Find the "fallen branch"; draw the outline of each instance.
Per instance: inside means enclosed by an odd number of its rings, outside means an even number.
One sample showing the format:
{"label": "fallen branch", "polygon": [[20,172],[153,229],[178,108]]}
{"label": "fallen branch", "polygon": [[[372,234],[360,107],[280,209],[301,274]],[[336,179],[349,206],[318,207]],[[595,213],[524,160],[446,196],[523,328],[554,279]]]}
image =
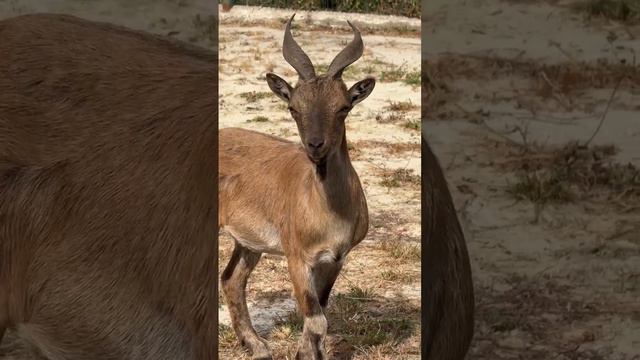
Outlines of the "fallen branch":
{"label": "fallen branch", "polygon": [[624,78],[624,76],[621,76],[618,81],[611,94],[607,103],[604,111],[602,114],[598,125],[594,132],[591,136],[584,144],[585,147],[589,147],[588,146],[598,133],[600,130],[603,124],[611,104],[614,98],[616,93]]}

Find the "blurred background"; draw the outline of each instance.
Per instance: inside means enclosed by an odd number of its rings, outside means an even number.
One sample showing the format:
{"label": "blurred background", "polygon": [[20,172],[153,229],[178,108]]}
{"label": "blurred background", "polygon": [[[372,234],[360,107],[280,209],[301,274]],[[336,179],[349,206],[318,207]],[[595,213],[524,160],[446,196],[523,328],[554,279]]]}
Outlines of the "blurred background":
{"label": "blurred background", "polygon": [[466,234],[476,290],[476,331],[469,359],[595,359],[622,360],[640,359],[640,141],[640,0],[551,0],[547,1],[485,0],[428,0],[423,10],[423,129],[445,171]]}
{"label": "blurred background", "polygon": [[233,5],[256,6],[294,9],[311,11],[324,10],[343,12],[365,13],[387,15],[396,15],[415,18],[420,18],[421,10],[421,5],[419,0],[375,0],[371,1],[359,0],[218,0],[224,5]]}

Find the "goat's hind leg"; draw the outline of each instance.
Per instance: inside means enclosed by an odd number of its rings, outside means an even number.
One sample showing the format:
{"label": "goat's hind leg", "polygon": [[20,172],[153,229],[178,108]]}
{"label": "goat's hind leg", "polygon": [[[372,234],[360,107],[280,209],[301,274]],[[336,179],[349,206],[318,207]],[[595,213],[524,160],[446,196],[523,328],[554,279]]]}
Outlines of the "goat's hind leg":
{"label": "goat's hind leg", "polygon": [[247,347],[252,354],[252,359],[258,359],[265,360],[272,359],[271,353],[267,345],[265,340],[258,335],[252,325],[246,302],[246,295],[245,290],[248,278],[260,259],[261,253],[254,252],[242,246],[236,242],[233,253],[229,262],[221,276],[222,287],[225,297],[234,330],[239,340],[243,346]]}

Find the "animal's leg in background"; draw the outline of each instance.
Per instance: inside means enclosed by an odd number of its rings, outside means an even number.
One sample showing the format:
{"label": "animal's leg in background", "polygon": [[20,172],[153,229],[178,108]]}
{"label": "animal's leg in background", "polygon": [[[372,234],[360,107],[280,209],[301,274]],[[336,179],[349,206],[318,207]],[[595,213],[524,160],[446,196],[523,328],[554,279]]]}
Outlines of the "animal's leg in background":
{"label": "animal's leg in background", "polygon": [[313,274],[311,268],[304,262],[302,258],[294,256],[288,256],[288,264],[290,275],[299,309],[304,321],[303,331],[296,356],[296,360],[321,360],[328,359],[324,347],[324,341],[327,331],[327,321],[318,297],[315,286],[313,284]]}
{"label": "animal's leg in background", "polygon": [[252,325],[246,302],[246,295],[245,290],[248,278],[260,259],[261,253],[254,252],[240,245],[236,242],[232,256],[221,277],[222,286],[234,330],[238,338],[242,345],[247,347],[251,351],[253,359],[272,359],[271,354],[265,340],[259,337]]}
{"label": "animal's leg in background", "polygon": [[316,265],[312,270],[313,276],[313,283],[315,287],[319,302],[323,309],[326,309],[331,290],[342,268],[342,262],[323,262]]}

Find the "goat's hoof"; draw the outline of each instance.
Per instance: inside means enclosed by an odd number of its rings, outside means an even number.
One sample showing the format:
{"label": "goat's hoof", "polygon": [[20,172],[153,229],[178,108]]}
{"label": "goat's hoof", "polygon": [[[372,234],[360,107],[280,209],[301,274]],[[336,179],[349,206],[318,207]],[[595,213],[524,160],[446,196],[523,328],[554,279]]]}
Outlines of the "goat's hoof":
{"label": "goat's hoof", "polygon": [[250,339],[243,339],[240,343],[248,349],[252,355],[252,360],[272,360],[273,358],[268,346],[266,340],[259,338],[248,340]]}
{"label": "goat's hoof", "polygon": [[308,350],[298,349],[297,354],[296,352],[295,360],[324,360],[328,359],[327,355],[326,354],[323,350],[319,349],[313,350]]}

